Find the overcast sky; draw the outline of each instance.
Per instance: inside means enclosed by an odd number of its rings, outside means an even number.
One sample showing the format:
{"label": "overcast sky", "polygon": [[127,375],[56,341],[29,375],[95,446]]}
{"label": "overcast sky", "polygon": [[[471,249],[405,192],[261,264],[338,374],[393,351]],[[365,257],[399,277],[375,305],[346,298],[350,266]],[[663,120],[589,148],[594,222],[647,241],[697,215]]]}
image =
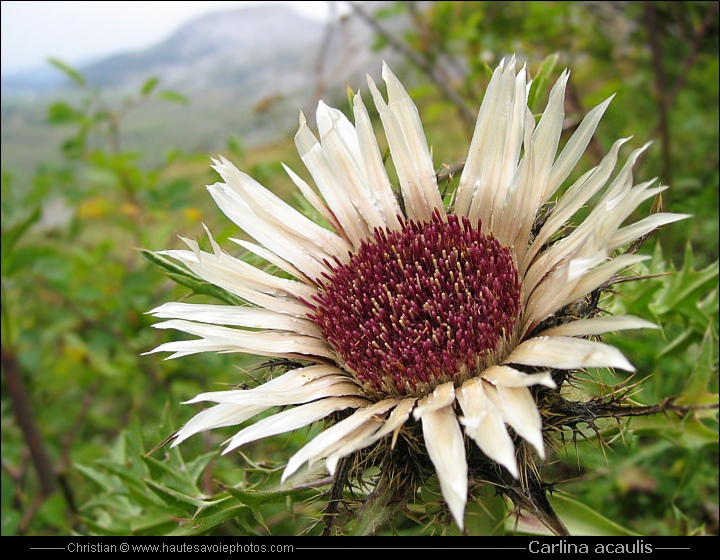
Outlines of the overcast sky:
{"label": "overcast sky", "polygon": [[[2,0],[1,7],[2,75],[46,64],[48,57],[54,57],[72,65],[118,52],[144,48],[155,44],[166,38],[182,24],[203,13],[252,4],[269,3],[244,0],[161,1],[20,1]],[[305,15],[323,20],[327,13],[327,3],[322,1],[287,1],[278,3],[291,5]]]}

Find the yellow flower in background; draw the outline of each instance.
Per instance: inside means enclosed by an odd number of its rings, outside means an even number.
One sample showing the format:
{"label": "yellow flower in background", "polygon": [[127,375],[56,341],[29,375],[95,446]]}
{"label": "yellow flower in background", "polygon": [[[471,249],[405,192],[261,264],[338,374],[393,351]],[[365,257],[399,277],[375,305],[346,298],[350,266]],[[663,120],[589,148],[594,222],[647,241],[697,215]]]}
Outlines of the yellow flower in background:
{"label": "yellow flower in background", "polygon": [[[513,58],[498,65],[487,89],[458,187],[449,201],[442,198],[418,110],[403,87],[386,65],[383,69],[387,101],[369,77],[369,89],[380,116],[399,185],[391,184],[362,96],[353,97],[354,125],[339,111],[320,102],[316,113],[319,141],[301,116],[295,144],[317,190],[289,168],[285,169],[308,202],[323,216],[328,227],[315,223],[222,158],[213,165],[224,181],[207,187],[223,212],[256,242],[233,241],[286,274],[273,275],[228,254],[211,238],[213,252],[204,252],[195,241],[185,240],[190,249],[164,251],[203,279],[243,299],[247,306],[166,303],[151,312],[163,321],[155,327],[181,330],[199,338],[162,344],[152,352],[172,352],[171,358],[202,352],[240,352],[286,360],[287,371],[255,388],[203,393],[188,402],[215,402],[174,434],[174,446],[200,431],[240,424],[270,409],[281,409],[239,431],[226,442],[225,454],[253,441],[304,427],[324,418],[336,420],[289,459],[282,478],[286,480],[305,464],[322,461],[332,475],[343,458],[383,448],[375,457],[391,457],[401,448],[419,450],[436,472],[444,500],[461,530],[473,467],[469,453],[499,465],[513,478],[523,480],[530,448],[542,460],[545,456],[543,420],[536,401],[536,391],[557,391],[571,372],[584,368],[635,369],[617,349],[596,340],[602,333],[655,326],[634,316],[601,316],[592,297],[618,274],[646,258],[622,249],[659,227],[685,216],[659,212],[637,222],[627,221],[640,204],[666,189],[652,181],[634,184],[632,166],[645,148],[634,151],[617,172],[619,149],[628,139],[618,140],[599,164],[557,195],[582,156],[610,100],[592,109],[560,152],[567,70],[552,88],[546,109],[537,123],[527,105],[529,79]],[[569,227],[576,212],[590,203],[591,209],[579,225]]]}

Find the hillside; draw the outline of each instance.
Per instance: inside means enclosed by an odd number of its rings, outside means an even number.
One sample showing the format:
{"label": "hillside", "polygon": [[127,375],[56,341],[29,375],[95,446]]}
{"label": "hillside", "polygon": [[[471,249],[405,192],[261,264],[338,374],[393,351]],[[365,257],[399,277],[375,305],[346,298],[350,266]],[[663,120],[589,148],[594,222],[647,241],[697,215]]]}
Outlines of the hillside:
{"label": "hillside", "polygon": [[[212,152],[223,148],[229,136],[239,137],[247,147],[271,142],[292,133],[297,125],[298,108],[310,115],[319,95],[332,103],[345,104],[345,83],[354,89],[365,88],[365,73],[379,76],[382,60],[397,61],[397,55],[387,50],[376,52],[372,50],[373,32],[365,23],[350,15],[337,20],[329,31],[326,25],[305,18],[283,5],[264,5],[209,13],[185,24],[163,42],[141,51],[121,53],[78,68],[91,86],[102,90],[111,101],[120,105],[128,92],[136,92],[149,77],[158,77],[161,89],[171,89],[185,96],[190,102],[185,106],[151,103],[135,108],[124,123],[125,146],[141,153],[150,161],[157,160],[171,147],[191,151]],[[63,133],[57,130],[48,132],[44,114],[51,102],[77,100],[77,87],[61,80],[60,72],[44,70],[32,74],[4,77],[2,84],[2,167],[25,172],[50,159],[56,151]],[[397,29],[405,25],[401,18],[395,18],[387,23]],[[376,2],[375,8],[381,7],[385,2]]]}
{"label": "hillside", "polygon": [[150,75],[160,76],[165,85],[188,92],[250,84],[262,86],[257,95],[267,95],[273,88],[289,89],[302,82],[303,72],[310,68],[324,29],[322,24],[302,17],[292,10],[282,5],[270,5],[210,13],[193,20],[181,27],[165,41],[142,52],[120,54],[100,61],[85,68],[84,73],[91,82],[105,88],[125,88],[140,84]]}

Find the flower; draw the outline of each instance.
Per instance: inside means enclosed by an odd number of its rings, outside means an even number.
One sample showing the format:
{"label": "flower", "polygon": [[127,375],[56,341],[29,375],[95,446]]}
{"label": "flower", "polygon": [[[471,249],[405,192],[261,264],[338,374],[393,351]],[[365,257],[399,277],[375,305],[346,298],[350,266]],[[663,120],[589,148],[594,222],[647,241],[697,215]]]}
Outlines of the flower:
{"label": "flower", "polygon": [[[285,480],[305,464],[323,461],[333,475],[340,459],[384,443],[392,448],[406,431],[416,430],[439,480],[442,495],[458,527],[463,528],[469,481],[466,439],[516,478],[521,477],[516,450],[527,441],[541,459],[545,456],[543,422],[533,391],[558,388],[570,372],[584,368],[617,368],[631,372],[635,369],[619,350],[596,339],[605,332],[656,326],[634,316],[600,316],[591,299],[619,273],[646,258],[621,249],[682,215],[660,213],[623,225],[641,203],[666,189],[650,181],[633,185],[632,166],[646,147],[633,152],[613,177],[620,148],[628,139],[617,140],[603,160],[555,197],[581,157],[611,99],[590,111],[559,153],[567,70],[550,91],[547,107],[537,124],[527,105],[529,80],[514,58],[499,64],[488,86],[456,192],[450,201],[443,201],[418,111],[407,92],[385,64],[382,75],[387,87],[387,102],[369,77],[368,85],[381,120],[400,187],[397,193],[388,176],[369,116],[359,93],[353,98],[354,125],[339,111],[320,102],[317,111],[318,141],[301,113],[296,145],[320,195],[287,166],[287,174],[328,226],[318,225],[222,158],[213,165],[224,181],[207,187],[222,211],[256,242],[232,240],[285,273],[273,275],[228,254],[210,237],[213,253],[202,251],[196,241],[185,239],[189,249],[162,252],[183,263],[199,277],[243,299],[247,306],[165,303],[150,313],[166,320],[154,326],[180,330],[200,338],[164,343],[152,352],[173,351],[172,358],[205,351],[250,353],[300,364],[254,388],[202,393],[190,401],[217,403],[196,415],[174,435],[174,446],[200,431],[239,424],[275,406],[283,409],[240,430],[226,442],[226,453],[254,440],[301,428],[326,417],[338,420],[290,458],[282,476]],[[572,229],[569,220],[596,195],[600,196],[585,219]],[[351,411],[339,420],[336,412]]]}

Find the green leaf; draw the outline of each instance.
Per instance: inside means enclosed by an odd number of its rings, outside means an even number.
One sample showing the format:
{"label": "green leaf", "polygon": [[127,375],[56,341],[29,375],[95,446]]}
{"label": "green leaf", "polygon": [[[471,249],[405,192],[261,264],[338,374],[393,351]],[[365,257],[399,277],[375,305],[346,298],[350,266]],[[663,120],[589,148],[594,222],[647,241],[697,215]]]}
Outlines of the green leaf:
{"label": "green leaf", "polygon": [[141,96],[149,96],[159,83],[159,79],[156,77],[151,77],[144,83],[141,89]]}
{"label": "green leaf", "polygon": [[638,534],[622,526],[575,499],[559,494],[555,494],[549,497],[551,504],[571,535],[578,536],[638,536]]}
{"label": "green leaf", "polygon": [[9,256],[3,256],[2,267],[2,275],[8,277],[14,277],[20,274],[26,274],[30,270],[34,270],[39,273],[43,273],[47,267],[51,267],[61,259],[64,258],[61,252],[58,248],[50,246],[44,246],[33,244],[23,244],[14,249]]}
{"label": "green leaf", "polygon": [[708,446],[718,446],[718,433],[701,422],[696,413],[691,413],[680,419],[676,414],[669,414],[633,418],[631,423],[629,432],[639,436],[662,437],[683,448],[693,450]]}
{"label": "green leaf", "polygon": [[[572,536],[638,536],[638,534],[603,516],[594,509],[571,497],[557,493],[549,496],[549,500],[556,513]],[[522,532],[527,532],[535,534],[549,534],[548,530],[535,525],[528,525],[520,523],[517,528]],[[514,529],[515,519],[511,516],[506,523],[508,531]]]}
{"label": "green leaf", "polygon": [[99,471],[91,467],[75,463],[74,468],[82,473],[87,478],[92,481],[101,489],[107,492],[115,491],[118,487],[117,479]]}
{"label": "green leaf", "polygon": [[53,527],[60,529],[65,528],[67,521],[68,510],[66,500],[61,493],[55,493],[44,502],[38,512],[39,517],[43,520],[43,522]]}
{"label": "green leaf", "polygon": [[0,237],[1,251],[3,266],[3,274],[5,267],[5,262],[9,255],[15,245],[29,229],[33,225],[40,219],[41,213],[40,208],[36,208],[29,216],[17,224],[7,229],[2,228],[2,234]]}
{"label": "green leaf", "polygon": [[84,87],[86,83],[85,79],[81,73],[77,70],[56,58],[50,58],[49,63],[64,74],[79,86]]}
{"label": "green leaf", "polygon": [[62,102],[52,103],[48,109],[47,116],[49,122],[54,125],[58,125],[76,122],[82,118],[82,113],[80,113],[73,107],[67,103]]}
{"label": "green leaf", "polygon": [[19,511],[3,508],[2,513],[2,518],[0,521],[0,529],[3,536],[16,536],[21,520],[21,515]]}
{"label": "green leaf", "polygon": [[166,101],[180,104],[185,105],[189,104],[188,98],[181,94],[173,91],[166,90],[161,92],[157,95],[157,99],[161,99]]}
{"label": "green leaf", "polygon": [[537,75],[532,81],[528,98],[528,106],[534,114],[536,111],[537,105],[544,94],[553,71],[558,61],[559,57],[559,53],[555,53],[545,58],[541,65]]}
{"label": "green leaf", "polygon": [[73,160],[80,159],[84,154],[86,146],[86,139],[84,134],[79,134],[78,136],[67,139],[61,146],[63,153],[68,159]]}

